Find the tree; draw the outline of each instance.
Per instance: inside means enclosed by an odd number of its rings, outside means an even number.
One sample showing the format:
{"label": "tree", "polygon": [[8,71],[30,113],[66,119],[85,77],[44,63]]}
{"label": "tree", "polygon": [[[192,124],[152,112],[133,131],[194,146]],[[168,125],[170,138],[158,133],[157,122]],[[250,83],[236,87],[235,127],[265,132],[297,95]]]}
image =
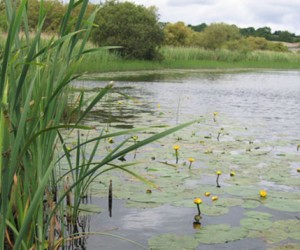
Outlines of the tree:
{"label": "tree", "polygon": [[216,23],[209,25],[203,32],[202,42],[202,46],[207,49],[214,49],[221,48],[226,42],[239,39],[241,35],[240,34],[238,27],[234,25],[230,25],[222,23]]}
{"label": "tree", "polygon": [[186,26],[183,22],[178,22],[176,23],[169,23],[165,26],[164,31],[164,35],[165,41],[163,42],[167,45],[176,46],[186,46],[191,45],[191,41],[193,36],[194,31],[190,28]]}
{"label": "tree", "polygon": [[142,59],[151,60],[159,57],[158,49],[163,41],[163,32],[159,26],[156,8],[152,7],[148,8],[128,2],[120,2],[114,0],[106,1],[101,7],[96,17],[95,23],[99,26],[92,31],[92,40],[97,44],[103,46],[122,46],[120,53],[124,58],[137,59]]}
{"label": "tree", "polygon": [[201,32],[205,30],[204,29],[208,26],[206,23],[204,23],[194,26],[189,24],[188,27],[189,27],[193,30],[197,32]]}

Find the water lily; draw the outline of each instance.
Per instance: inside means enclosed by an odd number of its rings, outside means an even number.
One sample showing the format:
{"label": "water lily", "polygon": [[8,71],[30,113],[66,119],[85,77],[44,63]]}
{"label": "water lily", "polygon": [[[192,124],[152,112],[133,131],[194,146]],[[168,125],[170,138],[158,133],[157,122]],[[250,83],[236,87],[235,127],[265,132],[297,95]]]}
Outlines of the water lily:
{"label": "water lily", "polygon": [[113,142],[114,144],[114,142],[113,138],[108,138],[108,142],[112,144]]}
{"label": "water lily", "polygon": [[192,163],[196,160],[194,158],[188,158],[188,160],[190,164],[189,163],[189,168],[190,170]]}
{"label": "water lily", "polygon": [[260,190],[259,195],[260,193],[260,197],[265,198],[267,197],[267,192],[264,190]]}
{"label": "water lily", "polygon": [[218,196],[212,196],[211,200],[212,198],[212,201],[214,201],[218,200]]}
{"label": "water lily", "polygon": [[218,189],[219,188],[221,187],[219,184],[219,177],[222,173],[219,169],[216,173],[217,175],[216,181]]}
{"label": "water lily", "polygon": [[234,171],[231,171],[230,174],[231,177],[234,177],[236,175]]}
{"label": "water lily", "polygon": [[178,152],[180,148],[180,146],[178,145],[174,145],[173,148],[175,151],[176,161],[176,165],[178,163],[178,159],[179,153]]}
{"label": "water lily", "polygon": [[117,105],[122,105],[124,103],[121,101],[116,102],[119,104]]}
{"label": "water lily", "polygon": [[207,197],[208,197],[212,194],[210,192],[206,192],[203,194]]}
{"label": "water lily", "polygon": [[161,108],[161,105],[159,104],[157,104],[157,108]]}
{"label": "water lily", "polygon": [[297,171],[298,172],[300,173],[300,168],[298,168]]}
{"label": "water lily", "polygon": [[197,206],[198,212],[199,217],[201,213],[200,209],[200,206],[199,206],[202,202],[202,200],[201,199],[197,197],[197,198],[194,199],[194,204],[198,205]]}
{"label": "water lily", "polygon": [[195,204],[201,204],[202,202],[203,201],[199,198],[195,198],[194,201]]}
{"label": "water lily", "polygon": [[300,145],[299,143],[297,146],[297,151],[299,151]]}

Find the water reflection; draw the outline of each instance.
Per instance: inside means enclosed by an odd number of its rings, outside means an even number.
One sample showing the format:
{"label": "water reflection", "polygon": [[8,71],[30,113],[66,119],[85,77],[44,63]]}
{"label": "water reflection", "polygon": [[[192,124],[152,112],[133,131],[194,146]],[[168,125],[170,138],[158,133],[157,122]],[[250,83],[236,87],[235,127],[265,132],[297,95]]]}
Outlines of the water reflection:
{"label": "water reflection", "polygon": [[[300,87],[299,83],[300,73],[291,71],[286,72],[270,71],[263,72],[251,72],[234,74],[212,73],[193,73],[177,75],[165,75],[161,77],[153,76],[152,81],[128,81],[124,82],[120,81],[115,82],[116,93],[112,95],[113,99],[108,103],[100,103],[88,118],[90,122],[95,119],[101,123],[109,123],[113,126],[120,128],[127,128],[152,124],[165,123],[172,125],[209,113],[216,111],[242,124],[247,128],[250,123],[254,131],[258,131],[257,136],[261,139],[269,137],[272,133],[275,137],[277,132],[284,131],[291,137],[299,135],[300,121]],[[84,81],[75,83],[77,87],[94,88],[104,87],[107,82],[103,81]],[[132,98],[130,99],[117,95],[118,91]],[[122,107],[118,106],[118,100],[125,101]],[[162,109],[165,115],[159,116]],[[161,107],[161,111],[157,107],[158,103]]]}

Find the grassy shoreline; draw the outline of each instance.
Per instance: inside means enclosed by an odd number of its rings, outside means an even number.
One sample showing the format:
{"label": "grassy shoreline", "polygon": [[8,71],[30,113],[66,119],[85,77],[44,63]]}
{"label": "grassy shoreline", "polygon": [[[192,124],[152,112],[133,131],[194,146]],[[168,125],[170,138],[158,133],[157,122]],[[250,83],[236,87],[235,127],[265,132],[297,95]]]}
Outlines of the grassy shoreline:
{"label": "grassy shoreline", "polygon": [[300,53],[290,53],[264,51],[242,52],[228,51],[224,50],[212,51],[196,48],[177,48],[163,47],[161,50],[164,60],[160,61],[125,60],[104,50],[85,56],[77,73],[89,74],[113,72],[141,71],[180,69],[205,70],[209,69],[213,70],[220,69],[273,69],[277,70],[281,69],[288,70],[300,70]]}

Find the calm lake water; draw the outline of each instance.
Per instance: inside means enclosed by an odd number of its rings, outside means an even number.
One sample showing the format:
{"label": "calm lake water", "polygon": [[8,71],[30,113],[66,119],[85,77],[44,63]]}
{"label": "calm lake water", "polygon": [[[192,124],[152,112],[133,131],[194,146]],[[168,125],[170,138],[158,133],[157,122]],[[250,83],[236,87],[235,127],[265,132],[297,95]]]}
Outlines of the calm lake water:
{"label": "calm lake water", "polygon": [[[168,125],[172,126],[202,117],[205,119],[204,125],[195,133],[195,142],[201,142],[205,136],[211,136],[214,140],[210,146],[217,148],[216,133],[221,128],[228,132],[221,135],[220,140],[227,143],[215,150],[220,158],[229,147],[233,148],[228,155],[233,157],[241,152],[239,146],[227,146],[238,141],[248,141],[257,145],[256,149],[266,149],[258,157],[272,151],[267,158],[261,158],[261,162],[255,162],[256,166],[265,164],[269,165],[276,164],[268,158],[287,155],[287,161],[280,159],[280,164],[286,163],[286,172],[291,172],[291,177],[295,183],[291,186],[280,180],[276,186],[277,176],[258,181],[257,187],[274,191],[300,193],[300,178],[295,169],[300,167],[300,151],[295,150],[300,141],[300,71],[251,71],[237,73],[215,72],[173,72],[169,74],[150,74],[143,76],[129,76],[114,80],[114,91],[106,102],[101,102],[88,118],[86,122],[100,127],[104,124],[109,124],[113,131],[153,125]],[[107,199],[101,196],[93,198],[93,203],[99,205],[103,208],[103,212],[89,218],[89,231],[94,232],[103,232],[107,235],[89,236],[85,244],[86,249],[142,249],[128,241],[114,238],[108,234],[117,235],[138,242],[148,248],[148,240],[152,237],[162,234],[171,234],[194,237],[197,232],[193,227],[193,219],[196,211],[194,206],[178,205],[179,200],[150,208],[132,207],[125,206],[126,199],[118,197],[114,200],[113,211],[113,216],[109,217],[107,209]],[[270,247],[287,244],[300,244],[299,240],[291,239],[275,242],[257,237],[245,237],[242,239],[220,244],[211,244],[199,243],[195,249],[266,249]],[[234,227],[240,226],[240,221],[249,209],[240,204],[236,206],[230,206],[228,213],[212,216],[203,216],[202,227],[213,224],[228,224]],[[252,210],[273,214],[272,221],[300,218],[300,210],[287,211],[275,210],[271,207],[259,205]],[[108,80],[83,80],[75,83],[76,87],[84,88],[87,94],[92,94],[107,84]],[[226,157],[218,160],[228,166],[235,165],[234,170],[238,172],[239,164],[237,158]],[[193,187],[202,184],[196,179],[185,180],[181,189]],[[203,183],[209,185],[209,181],[214,182],[214,174],[205,169]],[[212,162],[212,157],[195,167],[200,170]],[[224,196],[236,198],[237,196],[225,191]],[[256,187],[255,181],[244,184],[250,187]],[[213,112],[218,112],[217,121],[213,121]],[[226,186],[235,185],[228,180]],[[187,158],[189,153],[182,152]],[[131,99],[126,99],[124,95],[128,95]],[[172,149],[174,141],[168,147]],[[300,201],[298,195],[294,200]],[[245,172],[250,171],[247,165]],[[203,153],[200,158],[207,157]],[[124,182],[124,188],[128,184]],[[258,167],[252,170],[257,171]]]}

